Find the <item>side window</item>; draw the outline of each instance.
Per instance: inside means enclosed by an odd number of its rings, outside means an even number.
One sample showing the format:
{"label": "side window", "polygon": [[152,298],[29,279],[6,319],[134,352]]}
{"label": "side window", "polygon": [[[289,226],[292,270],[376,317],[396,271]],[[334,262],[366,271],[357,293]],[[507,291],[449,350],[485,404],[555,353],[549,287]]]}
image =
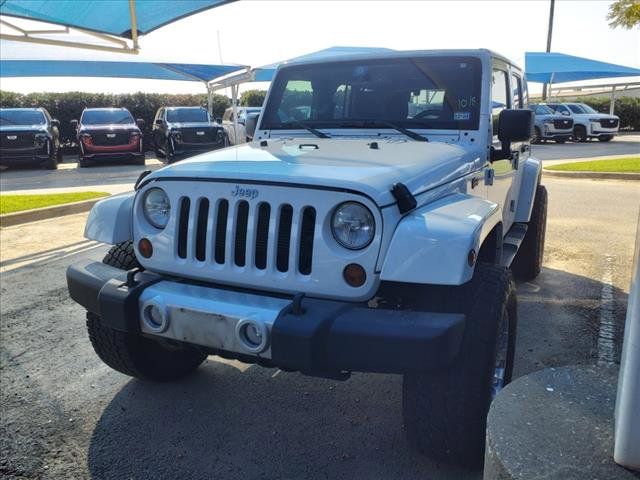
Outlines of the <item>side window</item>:
{"label": "side window", "polygon": [[519,109],[523,108],[523,101],[522,82],[521,78],[517,75],[512,74],[511,77],[512,101],[513,108]]}
{"label": "side window", "polygon": [[500,112],[509,107],[508,98],[509,98],[508,91],[507,71],[499,70],[494,68],[492,78],[492,115],[493,131],[497,133],[497,123]]}
{"label": "side window", "polygon": [[313,94],[313,88],[311,82],[307,80],[289,80],[284,90],[280,107],[277,113],[280,122],[285,122],[293,120],[307,120],[312,118]]}

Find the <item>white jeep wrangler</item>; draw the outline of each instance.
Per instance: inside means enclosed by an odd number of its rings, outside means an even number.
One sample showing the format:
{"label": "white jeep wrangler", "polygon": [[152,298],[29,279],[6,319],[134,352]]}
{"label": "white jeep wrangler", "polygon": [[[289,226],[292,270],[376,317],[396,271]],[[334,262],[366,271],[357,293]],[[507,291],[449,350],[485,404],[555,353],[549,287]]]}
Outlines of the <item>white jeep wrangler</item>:
{"label": "white jeep wrangler", "polygon": [[259,119],[247,118],[252,143],[203,154],[139,178],[134,192],[100,201],[89,214],[86,238],[114,245],[102,263],[86,261],[69,267],[67,274],[70,296],[87,309],[88,334],[98,356],[113,369],[143,379],[166,381],[184,376],[195,370],[209,354],[316,376],[344,379],[353,371],[403,374],[404,425],[411,445],[433,457],[457,464],[478,465],[483,457],[486,415],[492,398],[512,377],[517,316],[513,273],[529,280],[540,272],[544,247],[547,195],[540,183],[541,163],[529,155],[534,115],[527,108],[527,92],[523,72],[506,59],[487,50],[397,52],[287,64],[278,69]]}

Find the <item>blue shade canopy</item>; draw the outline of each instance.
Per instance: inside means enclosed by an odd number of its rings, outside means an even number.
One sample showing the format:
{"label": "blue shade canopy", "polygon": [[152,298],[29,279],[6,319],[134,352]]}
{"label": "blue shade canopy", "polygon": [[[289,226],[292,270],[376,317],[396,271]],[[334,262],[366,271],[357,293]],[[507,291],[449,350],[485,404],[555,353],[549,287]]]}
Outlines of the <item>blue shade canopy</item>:
{"label": "blue shade canopy", "polygon": [[[129,0],[0,0],[0,15],[4,15],[78,28],[127,38],[131,38],[131,22],[129,10]],[[135,7],[138,33],[142,35],[187,16],[228,3],[235,0],[135,0]]]}
{"label": "blue shade canopy", "polygon": [[543,83],[560,83],[605,78],[640,76],[640,69],[628,67],[559,53],[533,52],[525,52],[525,69],[528,81]]}
{"label": "blue shade canopy", "polygon": [[264,81],[266,82],[271,81],[279,65],[285,63],[291,63],[301,61],[320,61],[335,57],[369,54],[383,53],[392,51],[391,49],[366,47],[356,47],[336,46],[307,54],[284,61],[260,67],[255,69],[255,77],[254,81],[259,82]]}
{"label": "blue shade canopy", "polygon": [[1,59],[0,64],[0,77],[98,77],[135,78],[165,80],[196,81],[206,82],[223,75],[236,71],[242,67],[230,65],[213,65],[170,63],[111,61],[84,61],[62,60],[9,60]]}

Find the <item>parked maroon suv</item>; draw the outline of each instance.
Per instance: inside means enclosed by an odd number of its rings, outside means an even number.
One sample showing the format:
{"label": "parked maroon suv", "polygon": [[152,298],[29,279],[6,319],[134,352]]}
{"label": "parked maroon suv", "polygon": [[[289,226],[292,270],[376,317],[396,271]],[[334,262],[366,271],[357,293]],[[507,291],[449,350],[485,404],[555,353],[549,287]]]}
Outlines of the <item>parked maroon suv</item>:
{"label": "parked maroon suv", "polygon": [[76,128],[79,147],[78,167],[86,167],[95,161],[118,159],[128,160],[135,164],[144,165],[145,161],[142,129],[145,123],[140,119],[136,122],[129,111],[124,108],[88,108],[83,111],[79,121],[71,120],[72,127]]}

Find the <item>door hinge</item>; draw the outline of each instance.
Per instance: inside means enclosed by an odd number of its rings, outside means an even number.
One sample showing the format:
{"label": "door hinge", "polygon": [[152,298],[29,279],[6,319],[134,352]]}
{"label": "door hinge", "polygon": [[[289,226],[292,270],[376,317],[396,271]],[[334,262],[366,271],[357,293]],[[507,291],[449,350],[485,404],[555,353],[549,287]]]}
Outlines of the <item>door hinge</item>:
{"label": "door hinge", "polygon": [[494,169],[490,168],[485,170],[484,183],[486,185],[493,185],[494,175]]}

